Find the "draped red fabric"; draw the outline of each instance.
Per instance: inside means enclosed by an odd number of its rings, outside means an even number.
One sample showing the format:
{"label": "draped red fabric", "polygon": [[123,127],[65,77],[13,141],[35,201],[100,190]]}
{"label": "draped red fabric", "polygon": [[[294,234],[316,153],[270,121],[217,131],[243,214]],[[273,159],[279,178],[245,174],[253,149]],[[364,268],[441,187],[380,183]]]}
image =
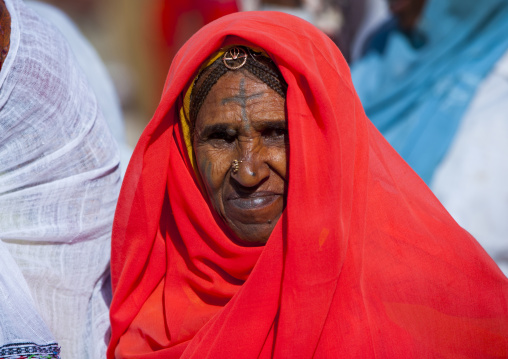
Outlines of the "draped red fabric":
{"label": "draped red fabric", "polygon": [[[192,37],[178,53],[171,66],[160,105],[136,147],[124,181],[114,223],[112,255],[113,301],[111,308],[112,336],[108,358],[496,358],[508,357],[508,280],[473,238],[458,226],[422,181],[394,151],[366,117],[351,82],[348,66],[336,46],[311,24],[282,13],[250,12],[229,15],[209,24]],[[241,247],[226,236],[224,226],[203,194],[187,157],[177,116],[181,95],[207,57],[226,44],[246,44],[263,48],[279,67],[288,84],[287,109],[290,149],[287,206],[265,247]]]}

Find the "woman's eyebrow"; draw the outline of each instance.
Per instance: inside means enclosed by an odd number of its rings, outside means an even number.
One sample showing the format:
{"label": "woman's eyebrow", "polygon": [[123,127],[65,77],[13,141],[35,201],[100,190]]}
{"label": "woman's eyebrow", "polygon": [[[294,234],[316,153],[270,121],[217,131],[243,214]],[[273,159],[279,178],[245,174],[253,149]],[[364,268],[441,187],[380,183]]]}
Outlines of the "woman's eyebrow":
{"label": "woman's eyebrow", "polygon": [[[212,134],[217,133],[225,133],[229,130],[236,131],[231,126],[231,124],[221,123],[214,123],[216,124],[205,125],[199,132],[200,137],[207,137]],[[251,125],[257,130],[272,129],[276,129],[285,130],[287,127],[287,120],[262,120],[260,121],[256,121]]]}
{"label": "woman's eyebrow", "polygon": [[257,130],[268,129],[276,129],[285,130],[287,127],[287,121],[285,120],[262,120],[260,121],[256,121],[252,123],[253,127]]}
{"label": "woman's eyebrow", "polygon": [[212,124],[204,126],[199,132],[200,136],[205,137],[209,136],[210,134],[217,133],[222,133],[227,132],[228,129],[231,128],[229,124],[223,123],[214,123],[216,124]]}

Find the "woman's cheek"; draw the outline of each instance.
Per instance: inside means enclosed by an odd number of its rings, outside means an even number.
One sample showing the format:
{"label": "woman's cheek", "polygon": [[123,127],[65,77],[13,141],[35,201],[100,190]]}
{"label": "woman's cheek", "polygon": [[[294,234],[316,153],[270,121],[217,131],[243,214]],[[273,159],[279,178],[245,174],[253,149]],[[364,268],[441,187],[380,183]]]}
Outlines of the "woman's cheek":
{"label": "woman's cheek", "polygon": [[286,179],[287,171],[287,159],[288,161],[287,153],[285,148],[280,148],[280,147],[276,149],[274,147],[271,151],[271,154],[270,158],[271,166],[279,175],[283,177],[283,179]]}
{"label": "woman's cheek", "polygon": [[227,163],[228,154],[220,153],[223,151],[200,149],[196,154],[199,170],[203,181],[209,191],[213,191],[220,187],[225,179],[227,173],[230,166]]}

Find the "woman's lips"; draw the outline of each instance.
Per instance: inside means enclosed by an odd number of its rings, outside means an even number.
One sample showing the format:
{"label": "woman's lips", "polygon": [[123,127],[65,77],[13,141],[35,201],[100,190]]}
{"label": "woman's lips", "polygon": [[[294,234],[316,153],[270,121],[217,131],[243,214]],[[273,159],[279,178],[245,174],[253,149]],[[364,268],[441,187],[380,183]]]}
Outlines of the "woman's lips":
{"label": "woman's lips", "polygon": [[238,210],[256,210],[261,209],[270,205],[282,196],[282,194],[266,191],[257,192],[246,195],[242,195],[237,193],[232,194],[227,198],[228,205],[238,208]]}
{"label": "woman's lips", "polygon": [[237,194],[232,195],[228,200],[228,204],[241,210],[254,210],[261,209],[270,205],[283,195],[270,192],[257,192],[251,194],[247,196],[241,196]]}

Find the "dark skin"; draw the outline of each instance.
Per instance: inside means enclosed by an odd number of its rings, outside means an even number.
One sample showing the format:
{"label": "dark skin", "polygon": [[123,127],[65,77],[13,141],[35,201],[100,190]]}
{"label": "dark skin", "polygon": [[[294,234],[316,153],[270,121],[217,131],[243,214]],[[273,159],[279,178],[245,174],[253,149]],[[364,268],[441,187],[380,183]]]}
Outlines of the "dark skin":
{"label": "dark skin", "polygon": [[[266,243],[285,207],[287,170],[287,150],[288,146],[285,111],[285,100],[263,82],[244,70],[229,71],[212,87],[203,104],[196,119],[193,142],[199,172],[213,207],[232,231],[239,242],[244,245],[262,245]],[[240,161],[236,174],[232,168],[232,164],[235,159]]]}
{"label": "dark skin", "polygon": [[413,29],[417,22],[420,16],[426,2],[426,0],[387,0],[390,10],[394,16],[398,19],[400,27],[405,31],[409,31]]}
{"label": "dark skin", "polygon": [[7,56],[10,46],[11,22],[11,18],[4,1],[0,0],[0,71]]}

